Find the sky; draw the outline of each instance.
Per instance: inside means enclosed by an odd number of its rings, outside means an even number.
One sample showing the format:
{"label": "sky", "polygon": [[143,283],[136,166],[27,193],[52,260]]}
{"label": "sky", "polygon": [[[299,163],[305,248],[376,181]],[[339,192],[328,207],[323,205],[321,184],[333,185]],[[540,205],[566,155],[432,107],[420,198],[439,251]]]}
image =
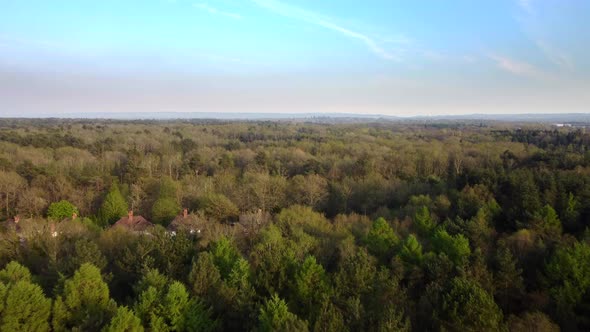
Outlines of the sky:
{"label": "sky", "polygon": [[57,116],[70,113],[167,112],[328,113],[384,114],[401,116],[428,115],[590,112],[590,0],[338,0],[50,0],[0,0],[0,116]]}

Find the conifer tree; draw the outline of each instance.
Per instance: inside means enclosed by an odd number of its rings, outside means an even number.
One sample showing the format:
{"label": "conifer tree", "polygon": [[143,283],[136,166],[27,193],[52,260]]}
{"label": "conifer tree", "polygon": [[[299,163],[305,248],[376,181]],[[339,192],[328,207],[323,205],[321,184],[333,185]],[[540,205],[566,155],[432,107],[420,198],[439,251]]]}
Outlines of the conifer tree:
{"label": "conifer tree", "polygon": [[578,307],[583,307],[583,304],[590,288],[590,266],[588,263],[590,260],[590,245],[582,242],[577,242],[570,246],[557,249],[549,260],[545,267],[546,281],[548,285],[549,291],[553,298],[557,311],[562,322],[568,321],[568,324],[578,321],[578,323],[585,320],[585,315],[579,315],[577,311]]}
{"label": "conifer tree", "polygon": [[275,294],[270,299],[266,300],[259,313],[259,323],[258,332],[265,332],[284,331],[288,332],[303,331],[308,331],[307,323],[298,318],[296,315],[290,312],[285,301]]}
{"label": "conifer tree", "polygon": [[341,311],[330,301],[326,300],[322,305],[318,313],[318,316],[315,322],[313,331],[336,332],[345,332],[350,331],[346,325]]}
{"label": "conifer tree", "polygon": [[207,331],[213,329],[216,323],[210,319],[211,309],[206,309],[204,305],[196,299],[190,299],[187,291],[184,285],[178,281],[174,281],[169,284],[161,284],[162,279],[152,273],[151,276],[144,277],[138,286],[138,289],[147,287],[139,296],[135,309],[141,321],[153,331]]}
{"label": "conifer tree", "polygon": [[4,269],[0,270],[0,282],[7,284],[11,283],[15,283],[19,281],[26,281],[31,282],[31,274],[29,270],[15,261],[8,263]]}
{"label": "conifer tree", "polygon": [[179,330],[194,332],[207,332],[216,331],[218,324],[218,322],[211,319],[212,314],[212,310],[204,305],[202,301],[192,298],[189,302],[186,308],[182,324]]}
{"label": "conifer tree", "polygon": [[327,298],[329,294],[329,286],[327,277],[324,269],[321,265],[317,263],[315,257],[308,255],[294,277],[294,294],[297,301],[299,312],[303,313],[308,319],[314,318],[311,315],[320,308],[325,298]]}
{"label": "conifer tree", "polygon": [[103,280],[99,269],[89,263],[85,263],[76,271],[73,277],[65,281],[63,293],[57,297],[53,310],[53,320],[52,324],[55,331],[79,330],[80,331],[93,331],[98,330],[107,324],[110,320],[116,309],[116,305],[110,297],[108,286]]}
{"label": "conifer tree", "polygon": [[151,214],[153,221],[157,223],[165,226],[174,219],[174,218],[179,212],[181,208],[177,201],[176,194],[177,189],[175,183],[169,178],[163,178],[159,190],[158,199],[153,203]]}
{"label": "conifer tree", "polygon": [[240,256],[236,249],[232,244],[226,237],[222,237],[221,239],[212,244],[211,252],[214,261],[221,274],[224,279],[228,277],[233,267],[237,261],[240,257]]}
{"label": "conifer tree", "polygon": [[460,265],[461,263],[465,263],[465,259],[471,254],[471,252],[468,239],[461,234],[454,235],[450,235],[445,229],[440,229],[433,235],[432,242],[434,249],[440,253],[444,253],[456,264]]}
{"label": "conifer tree", "polygon": [[428,236],[434,229],[435,225],[431,217],[428,207],[423,206],[417,210],[414,217],[414,223],[416,228],[419,233],[424,236]]}
{"label": "conifer tree", "polygon": [[488,293],[478,284],[472,280],[456,277],[445,288],[437,305],[433,316],[434,320],[439,324],[442,330],[459,331],[497,331],[502,329],[502,312],[495,303],[492,296]]}
{"label": "conifer tree", "polygon": [[186,311],[189,303],[189,296],[184,285],[178,281],[174,281],[169,285],[167,294],[163,297],[163,311],[166,321],[172,330],[178,331],[182,328]]}
{"label": "conifer tree", "polygon": [[8,288],[4,283],[0,282],[0,314],[2,314],[4,309],[6,293],[8,292]]}
{"label": "conifer tree", "polygon": [[199,253],[195,262],[193,263],[191,271],[189,275],[189,279],[192,290],[192,294],[200,296],[205,296],[218,287],[221,281],[221,275],[215,263],[212,255],[208,251]]}
{"label": "conifer tree", "polygon": [[116,313],[107,327],[102,332],[142,332],[145,330],[141,324],[141,320],[128,308],[123,306],[118,308]]}
{"label": "conifer tree", "polygon": [[366,237],[367,247],[370,252],[380,258],[386,259],[392,251],[394,247],[400,241],[394,231],[388,223],[384,218],[379,218],[374,221],[371,229]]}
{"label": "conifer tree", "polygon": [[494,277],[494,282],[495,294],[498,300],[498,302],[505,311],[510,311],[512,304],[524,294],[524,284],[522,276],[522,269],[518,268],[517,261],[513,256],[509,249],[502,245],[498,250],[495,259],[496,267]]}
{"label": "conifer tree", "polygon": [[42,290],[39,286],[26,281],[19,281],[11,285],[7,293],[3,311],[1,315],[0,331],[38,331],[40,332],[49,330],[49,318],[51,311],[51,300],[45,297]]}
{"label": "conifer tree", "polygon": [[401,258],[405,261],[409,263],[419,263],[422,259],[422,247],[414,234],[410,234],[403,243],[400,254]]}
{"label": "conifer tree", "polygon": [[105,197],[99,211],[99,217],[103,225],[108,225],[112,224],[122,217],[126,215],[128,210],[128,205],[121,193],[118,184],[114,181],[111,186],[109,191]]}

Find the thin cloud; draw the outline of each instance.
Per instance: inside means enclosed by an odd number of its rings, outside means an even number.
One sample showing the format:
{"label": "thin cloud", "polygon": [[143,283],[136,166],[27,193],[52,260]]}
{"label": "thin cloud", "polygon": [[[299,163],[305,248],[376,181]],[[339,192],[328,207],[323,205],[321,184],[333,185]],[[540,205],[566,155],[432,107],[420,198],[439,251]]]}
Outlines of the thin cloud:
{"label": "thin cloud", "polygon": [[242,19],[243,17],[242,15],[235,13],[223,11],[213,7],[205,3],[197,3],[193,4],[194,7],[205,11],[211,14],[215,15],[219,15],[227,17],[234,19]]}
{"label": "thin cloud", "polygon": [[381,38],[381,41],[386,44],[406,45],[412,44],[413,40],[404,35],[397,35],[399,36]]}
{"label": "thin cloud", "polygon": [[490,54],[487,56],[496,63],[497,67],[505,71],[515,75],[520,76],[536,78],[541,78],[545,75],[541,71],[534,66],[528,63],[520,61],[507,57],[495,54]]}
{"label": "thin cloud", "polygon": [[309,11],[274,0],[251,0],[256,4],[261,7],[283,16],[293,18],[337,32],[349,38],[358,40],[364,43],[368,48],[372,52],[383,59],[400,61],[399,58],[379,45],[373,38],[361,33],[347,28],[332,22],[328,19],[316,13]]}
{"label": "thin cloud", "polygon": [[537,46],[545,55],[552,63],[561,68],[571,71],[574,69],[574,64],[572,58],[567,54],[560,50],[543,40],[537,40],[536,43]]}
{"label": "thin cloud", "polygon": [[562,69],[569,71],[573,71],[574,67],[574,62],[571,56],[557,47],[555,47],[553,43],[549,42],[542,32],[536,31],[535,27],[539,19],[540,19],[533,4],[535,0],[517,0],[517,3],[526,15],[518,20],[521,25],[524,32],[528,35],[530,40],[543,54],[551,63]]}

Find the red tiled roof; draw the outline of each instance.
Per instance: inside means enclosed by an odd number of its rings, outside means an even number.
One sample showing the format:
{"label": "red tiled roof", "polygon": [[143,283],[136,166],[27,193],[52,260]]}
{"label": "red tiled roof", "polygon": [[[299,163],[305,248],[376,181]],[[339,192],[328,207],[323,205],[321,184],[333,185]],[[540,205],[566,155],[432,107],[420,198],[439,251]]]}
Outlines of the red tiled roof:
{"label": "red tiled roof", "polygon": [[113,226],[114,227],[120,226],[132,231],[139,232],[145,231],[149,228],[153,227],[154,225],[141,216],[134,216],[131,218],[126,216],[118,220]]}

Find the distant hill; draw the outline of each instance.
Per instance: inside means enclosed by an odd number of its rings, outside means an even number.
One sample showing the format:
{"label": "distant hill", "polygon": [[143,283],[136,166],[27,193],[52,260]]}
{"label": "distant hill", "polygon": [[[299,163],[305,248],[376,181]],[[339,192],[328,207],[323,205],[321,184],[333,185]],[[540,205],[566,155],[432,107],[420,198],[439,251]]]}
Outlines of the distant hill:
{"label": "distant hill", "polygon": [[530,122],[553,123],[590,123],[590,113],[567,113],[565,114],[480,114],[458,115],[436,116],[422,116],[412,117],[412,119],[419,120],[417,119],[428,120],[483,120],[492,121],[515,122]]}
{"label": "distant hill", "polygon": [[376,114],[330,113],[243,113],[233,112],[229,113],[217,112],[148,112],[144,113],[136,112],[108,113],[94,112],[90,113],[65,113],[57,115],[49,114],[20,114],[12,113],[0,114],[0,118],[57,118],[80,119],[103,119],[126,120],[159,120],[192,119],[233,120],[250,120],[254,121],[269,120],[273,121],[290,120],[297,120],[317,122],[352,122],[375,121],[476,121],[524,122],[545,123],[590,123],[590,113],[540,114],[478,114],[456,115],[416,116],[404,117]]}

